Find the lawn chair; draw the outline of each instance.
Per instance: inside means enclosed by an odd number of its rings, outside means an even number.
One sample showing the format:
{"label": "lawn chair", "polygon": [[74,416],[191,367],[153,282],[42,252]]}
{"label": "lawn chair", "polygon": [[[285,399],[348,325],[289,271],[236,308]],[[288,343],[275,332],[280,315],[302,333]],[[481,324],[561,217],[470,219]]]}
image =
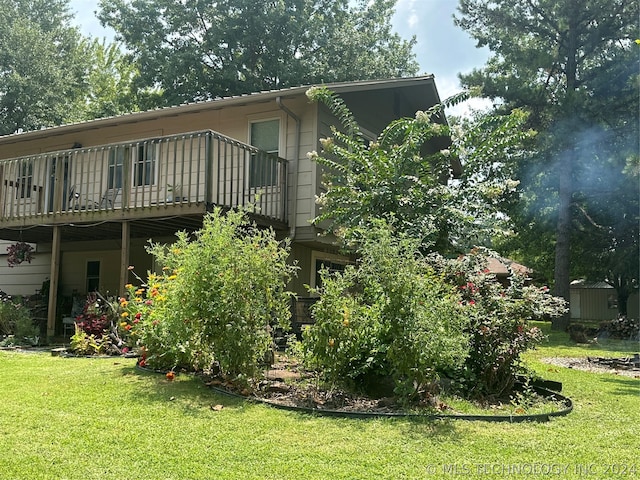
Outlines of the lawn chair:
{"label": "lawn chair", "polygon": [[121,188],[113,188],[107,190],[102,197],[99,203],[96,203],[96,207],[100,210],[114,209],[117,204],[120,200]]}

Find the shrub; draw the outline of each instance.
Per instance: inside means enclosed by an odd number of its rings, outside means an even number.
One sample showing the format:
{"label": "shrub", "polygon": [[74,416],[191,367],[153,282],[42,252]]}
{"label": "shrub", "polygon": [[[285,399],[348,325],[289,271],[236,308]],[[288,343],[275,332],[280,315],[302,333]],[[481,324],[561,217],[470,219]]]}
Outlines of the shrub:
{"label": "shrub", "polygon": [[15,299],[1,291],[0,294],[0,335],[12,336],[6,343],[15,344],[30,344],[34,345],[38,343],[39,329],[34,325],[31,313],[27,307],[23,305],[19,298]]}
{"label": "shrub", "polygon": [[539,328],[529,326],[528,321],[545,319],[562,314],[566,309],[566,301],[549,294],[547,287],[538,287],[526,284],[526,276],[511,272],[508,287],[503,287],[487,269],[487,256],[493,254],[486,249],[474,249],[470,254],[454,259],[446,259],[437,255],[430,256],[431,262],[447,282],[455,286],[461,294],[464,307],[470,321],[467,328],[470,339],[469,355],[462,368],[448,374],[471,396],[503,396],[511,391],[518,376],[524,372],[520,354],[538,345],[544,338]]}
{"label": "shrub", "polygon": [[98,354],[119,355],[129,351],[128,332],[118,324],[119,306],[110,301],[97,292],[91,292],[87,297],[81,314],[76,317],[76,322],[75,332],[70,341],[70,350],[77,354],[84,355],[94,355]]}
{"label": "shrub", "polygon": [[320,300],[311,308],[315,324],[305,331],[303,342],[306,364],[321,371],[330,382],[341,383],[346,379],[358,386],[365,387],[388,376],[392,381],[396,395],[407,401],[415,399],[421,391],[432,389],[440,370],[454,368],[464,361],[467,351],[467,336],[464,332],[466,323],[459,304],[459,294],[439,280],[418,251],[418,242],[403,238],[394,238],[388,228],[380,224],[376,229],[363,235],[358,266],[347,266],[343,273],[330,274],[326,271],[321,272],[322,288],[313,291],[320,294]]}
{"label": "shrub", "polygon": [[154,368],[171,369],[182,366],[197,370],[208,368],[215,364],[225,375],[235,378],[248,378],[256,375],[260,361],[271,346],[270,330],[274,324],[289,329],[289,306],[290,294],[285,288],[296,267],[286,264],[289,253],[288,239],[281,244],[272,230],[260,229],[248,223],[245,213],[233,211],[223,215],[218,208],[204,218],[203,227],[191,237],[185,232],[178,233],[176,242],[172,245],[150,244],[148,250],[162,267],[162,274],[149,274],[148,281],[139,287],[129,285],[129,298],[123,301],[132,333],[144,351],[145,363]]}

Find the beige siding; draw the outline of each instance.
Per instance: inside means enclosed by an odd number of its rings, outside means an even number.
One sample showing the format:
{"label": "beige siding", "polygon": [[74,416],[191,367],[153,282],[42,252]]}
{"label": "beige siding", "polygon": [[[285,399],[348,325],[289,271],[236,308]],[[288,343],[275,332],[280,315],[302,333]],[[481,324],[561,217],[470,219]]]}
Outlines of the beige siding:
{"label": "beige siding", "polygon": [[[122,116],[120,123],[99,128],[86,127],[82,130],[54,135],[23,143],[19,141],[4,146],[0,156],[6,158],[64,150],[80,145],[84,148],[204,130],[213,130],[244,143],[249,143],[249,121],[273,118],[281,119],[280,155],[292,161],[302,161],[301,172],[309,174],[313,168],[305,154],[314,148],[312,127],[315,107],[310,107],[305,97],[284,100],[285,105],[302,119],[299,153],[294,152],[297,141],[295,122],[273,101],[254,104],[227,107],[222,110],[210,104],[203,104],[203,110],[160,118],[132,121],[135,117]],[[174,196],[173,186],[178,185],[182,188],[179,197],[191,202],[203,202],[205,189],[204,142],[195,146],[191,140],[189,145],[159,144],[154,152],[157,165],[152,185],[136,186],[132,180],[129,195],[131,206],[139,206],[155,202],[160,203]],[[249,189],[247,170],[250,155],[228,146],[212,153],[215,164],[213,169],[214,202],[229,205],[245,204],[259,194],[262,202],[261,213],[270,216],[277,216],[278,203],[283,194],[277,186]],[[74,193],[73,208],[80,210],[93,208],[108,200],[113,207],[119,208],[125,192],[110,190],[107,186],[109,155],[104,149],[94,149],[83,158],[69,159],[68,191]],[[52,169],[52,157],[45,162],[39,162],[33,175],[39,179],[29,186],[34,190],[16,206],[14,202],[4,202],[14,210],[18,208],[36,214],[51,211],[53,202],[46,193]],[[11,166],[11,171],[0,172],[0,176],[7,182],[4,189],[0,184],[0,195],[18,196],[20,172],[23,162]],[[309,188],[301,188],[297,195],[302,204],[298,211],[296,223],[307,226],[314,198]],[[188,158],[183,171],[172,171],[167,167],[169,158]],[[132,162],[136,155],[135,146],[128,145],[125,156]],[[290,189],[288,211],[292,211],[293,197]],[[291,189],[294,178],[289,178],[287,184]],[[13,212],[3,212],[9,217],[17,214]]]}
{"label": "beige siding", "polygon": [[[99,291],[105,295],[117,295],[119,291],[120,267],[120,249],[104,249],[104,244],[100,242],[86,242],[82,250],[74,251],[72,244],[67,246],[67,250],[62,253],[60,276],[60,282],[62,286],[62,295],[69,296],[75,293],[82,295],[87,293],[86,283],[87,279],[87,261],[100,261],[100,276]],[[145,251],[143,242],[136,239],[131,247],[130,264],[135,267],[135,273],[146,279],[146,272],[151,269],[151,258]],[[140,284],[131,273],[128,281],[134,284]]]}
{"label": "beige siding", "polygon": [[5,242],[0,242],[0,290],[11,295],[32,295],[36,293],[36,290],[40,290],[44,281],[49,278],[50,270],[50,253],[46,252],[36,252],[31,263],[23,263],[12,268],[7,265],[6,245]]}

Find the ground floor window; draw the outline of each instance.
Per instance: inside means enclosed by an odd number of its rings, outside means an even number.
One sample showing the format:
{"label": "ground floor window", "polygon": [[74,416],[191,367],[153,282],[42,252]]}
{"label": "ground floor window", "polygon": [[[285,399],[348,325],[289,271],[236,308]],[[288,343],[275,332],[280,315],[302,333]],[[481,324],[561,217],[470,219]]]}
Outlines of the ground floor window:
{"label": "ground floor window", "polygon": [[87,261],[87,271],[86,280],[87,292],[93,292],[99,290],[100,280],[100,261]]}

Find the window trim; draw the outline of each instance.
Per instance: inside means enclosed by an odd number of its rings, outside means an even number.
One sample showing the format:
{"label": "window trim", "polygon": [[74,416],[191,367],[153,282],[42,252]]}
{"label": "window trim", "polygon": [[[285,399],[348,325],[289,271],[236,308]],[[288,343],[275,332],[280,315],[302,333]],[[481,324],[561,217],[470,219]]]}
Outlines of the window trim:
{"label": "window trim", "polygon": [[318,261],[329,261],[333,263],[344,265],[354,265],[355,261],[343,255],[325,252],[317,251],[315,250],[311,252],[311,266],[310,271],[309,286],[312,288],[317,288],[317,284],[316,279],[318,273],[316,269],[316,265]]}

